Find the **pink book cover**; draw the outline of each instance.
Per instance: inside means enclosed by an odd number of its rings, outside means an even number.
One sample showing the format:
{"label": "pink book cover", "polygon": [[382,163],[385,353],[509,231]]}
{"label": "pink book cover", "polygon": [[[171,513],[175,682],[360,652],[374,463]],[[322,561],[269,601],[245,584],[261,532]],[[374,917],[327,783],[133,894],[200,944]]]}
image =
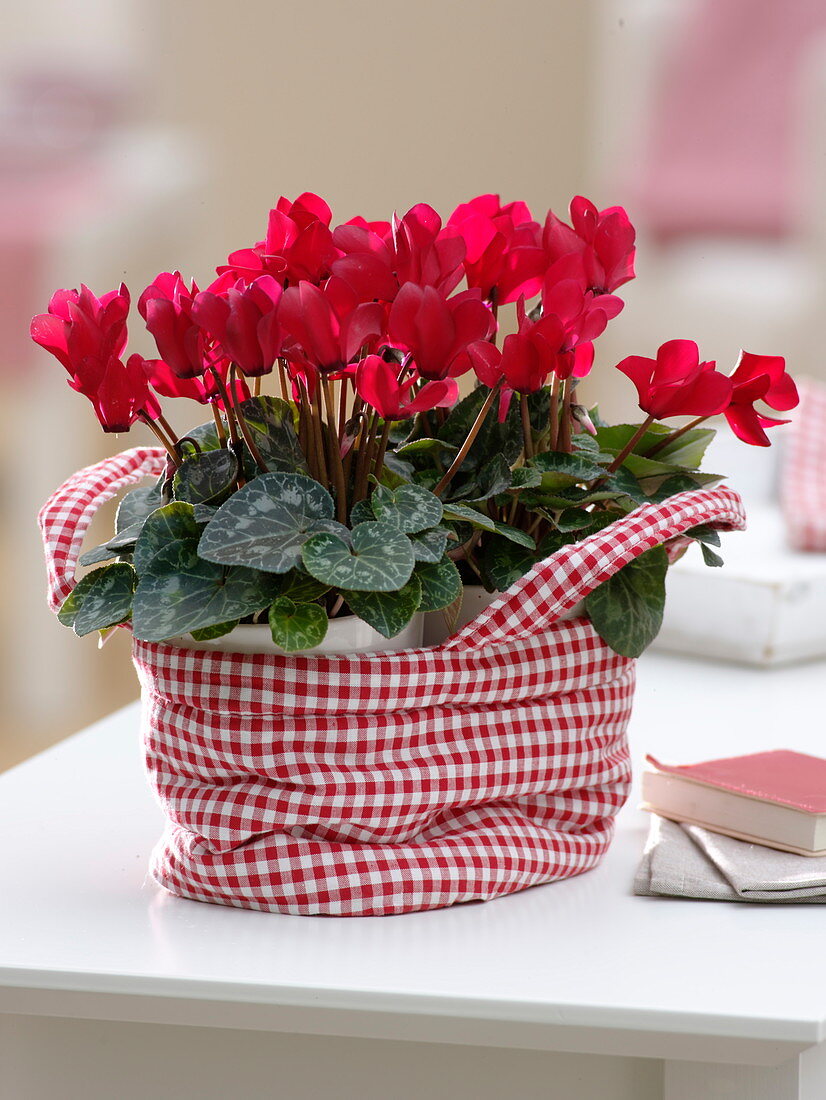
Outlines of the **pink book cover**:
{"label": "pink book cover", "polygon": [[649,755],[645,759],[658,771],[722,789],[744,796],[789,806],[807,813],[826,814],[826,760],[788,750],[775,750],[684,765],[666,765]]}

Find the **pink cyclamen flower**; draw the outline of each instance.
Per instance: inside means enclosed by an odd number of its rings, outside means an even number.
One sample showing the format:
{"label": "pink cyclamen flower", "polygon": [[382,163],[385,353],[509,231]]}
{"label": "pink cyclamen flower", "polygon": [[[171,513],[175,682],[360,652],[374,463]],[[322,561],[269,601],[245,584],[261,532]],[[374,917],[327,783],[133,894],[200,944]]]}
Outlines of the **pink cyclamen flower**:
{"label": "pink cyclamen flower", "polygon": [[626,357],[616,368],[630,378],[637,388],[641,410],[656,419],[678,416],[706,417],[723,412],[730,402],[733,388],[731,380],[715,369],[716,365],[714,361],[700,362],[697,344],[689,340],[672,340],[663,344],[658,350],[656,359],[637,356]]}
{"label": "pink cyclamen flower", "polygon": [[355,389],[360,397],[386,420],[397,420],[410,418],[418,413],[440,407],[451,407],[458,399],[458,385],[454,379],[449,378],[427,381],[412,395],[413,387],[421,380],[414,374],[399,382],[400,369],[397,364],[388,363],[380,355],[369,355],[358,364],[355,376]]}
{"label": "pink cyclamen flower", "polygon": [[795,383],[785,370],[785,358],[778,356],[763,356],[741,351],[736,367],[730,378],[733,388],[730,404],[722,411],[736,436],[747,443],[757,446],[770,446],[770,440],[763,429],[789,422],[787,420],[771,418],[758,412],[754,407],[756,402],[763,402],[774,410],[787,411],[797,406],[799,398]]}
{"label": "pink cyclamen flower", "polygon": [[610,293],[635,277],[635,231],[623,207],[612,207],[599,211],[593,203],[581,196],[576,196],[570,204],[571,226],[564,223],[552,211],[548,212],[543,233],[543,245],[549,265],[570,254],[581,255],[584,264],[589,288],[599,294]]}
{"label": "pink cyclamen flower", "polygon": [[[469,343],[491,336],[496,326],[491,313],[482,301],[478,291],[466,291],[448,298],[432,286],[421,287],[413,283],[407,283],[401,288],[390,310],[387,327],[389,339],[396,347],[411,354],[421,375],[429,379],[441,379],[456,372],[453,368],[461,362],[459,357]],[[461,366],[459,373],[468,367]]]}
{"label": "pink cyclamen flower", "polygon": [[514,301],[522,294],[529,298],[538,293],[547,264],[541,241],[541,229],[524,202],[513,202],[502,206],[498,195],[486,194],[459,205],[450,216],[448,224],[465,242],[466,251],[464,266],[468,287],[479,289],[484,299],[502,304]]}

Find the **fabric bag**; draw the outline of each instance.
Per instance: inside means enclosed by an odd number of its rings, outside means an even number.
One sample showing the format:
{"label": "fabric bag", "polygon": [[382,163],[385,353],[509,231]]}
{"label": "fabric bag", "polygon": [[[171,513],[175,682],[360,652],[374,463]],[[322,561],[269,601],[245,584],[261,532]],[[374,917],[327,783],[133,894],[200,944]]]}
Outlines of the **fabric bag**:
{"label": "fabric bag", "polygon": [[[744,518],[739,496],[725,488],[687,492],[639,509],[540,563],[455,635],[437,647],[366,655],[258,654],[209,651],[135,640],[132,651],[142,690],[147,773],[169,823],[150,863],[155,880],[178,897],[291,914],[370,915],[401,913],[490,898],[584,872],[597,864],[611,841],[615,817],[628,795],[630,772],[626,733],[634,689],[635,661],[618,655],[603,642],[587,618],[560,618],[592,590],[638,555],[701,524],[742,529]],[[155,448],[137,448],[76,473],[49,500],[39,516],[47,558],[51,607],[57,610],[71,591],[82,538],[98,506],[125,487],[162,471],[164,454]]]}

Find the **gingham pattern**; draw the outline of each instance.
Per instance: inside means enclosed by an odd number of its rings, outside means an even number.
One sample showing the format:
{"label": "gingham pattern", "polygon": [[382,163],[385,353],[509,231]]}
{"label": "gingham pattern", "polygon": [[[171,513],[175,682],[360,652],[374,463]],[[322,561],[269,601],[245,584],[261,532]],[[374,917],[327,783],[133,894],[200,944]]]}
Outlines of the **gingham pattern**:
{"label": "gingham pattern", "polygon": [[826,551],[826,387],[809,378],[798,382],[800,404],[794,411],[792,423],[784,430],[784,454],[781,487],[781,498],[789,543],[794,549],[806,551]]}
{"label": "gingham pattern", "polygon": [[[739,497],[727,489],[683,493],[662,505],[639,509],[602,532],[543,561],[475,620],[440,647],[366,656],[258,655],[192,650],[134,641],[134,657],[144,696],[143,730],[148,773],[170,823],[152,858],[152,873],[161,885],[184,898],[300,914],[368,915],[397,913],[492,897],[586,871],[598,862],[612,837],[613,819],[628,794],[629,764],[625,734],[633,695],[635,663],[610,651],[584,618],[558,622],[558,616],[637,554],[702,522],[735,528],[744,525]],[[72,583],[76,549],[93,510],[92,497],[158,468],[137,450],[84,472],[59,490],[42,514],[54,606]]]}

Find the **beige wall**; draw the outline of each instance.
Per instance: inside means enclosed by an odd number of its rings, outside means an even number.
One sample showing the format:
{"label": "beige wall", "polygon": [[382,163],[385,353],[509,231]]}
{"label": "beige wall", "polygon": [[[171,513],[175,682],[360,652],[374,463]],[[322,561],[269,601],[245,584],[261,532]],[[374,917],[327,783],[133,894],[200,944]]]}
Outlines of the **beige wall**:
{"label": "beige wall", "polygon": [[456,203],[488,189],[543,207],[565,204],[581,184],[587,138],[585,120],[588,90],[587,5],[579,0],[533,0],[454,2],[434,0],[353,0],[313,0],[304,4],[251,0],[230,4],[213,0],[158,0],[145,8],[153,22],[154,49],[151,106],[155,117],[196,129],[206,142],[213,177],[202,198],[206,225],[202,262],[261,237],[268,208],[278,194],[315,190],[327,197],[341,221],[357,213],[378,218],[423,200],[448,213]]}

